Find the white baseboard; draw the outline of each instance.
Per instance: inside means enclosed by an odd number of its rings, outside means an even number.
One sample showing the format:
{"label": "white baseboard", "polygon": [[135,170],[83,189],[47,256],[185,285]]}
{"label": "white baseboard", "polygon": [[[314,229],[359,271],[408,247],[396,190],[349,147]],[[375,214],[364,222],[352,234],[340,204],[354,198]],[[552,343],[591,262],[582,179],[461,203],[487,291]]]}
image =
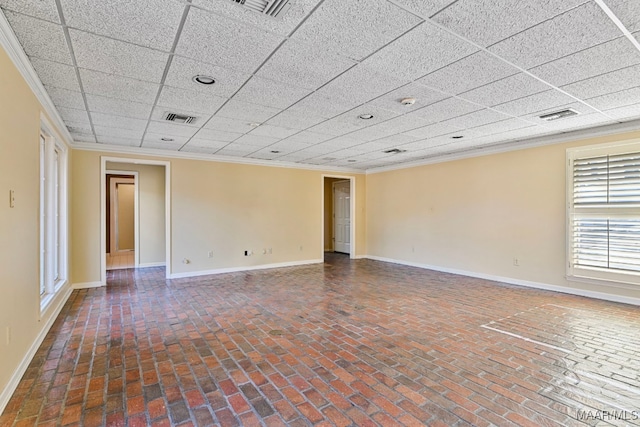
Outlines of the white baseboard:
{"label": "white baseboard", "polygon": [[16,389],[21,379],[43,341],[68,299],[72,292],[72,288],[67,286],[61,298],[56,298],[58,302],[55,306],[47,308],[49,315],[40,332],[36,337],[32,344],[11,377],[7,385],[0,394],[0,415],[1,415]]}
{"label": "white baseboard", "polygon": [[379,261],[393,263],[425,269],[448,273],[500,282],[515,285],[581,296],[622,303],[640,306],[640,298],[629,297],[613,294],[555,285],[512,278],[449,268],[412,262],[382,257],[367,255],[366,258]]}
{"label": "white baseboard", "polygon": [[167,263],[163,262],[152,262],[150,263],[139,263],[137,266],[137,268],[141,268],[160,267],[165,267]]}
{"label": "white baseboard", "polygon": [[307,260],[269,264],[265,264],[253,266],[236,267],[216,269],[170,274],[169,279],[194,277],[198,276],[219,274],[237,272],[249,271],[267,269],[296,266],[321,263],[325,261],[321,259],[314,259],[310,260]]}
{"label": "white baseboard", "polygon": [[72,286],[73,289],[84,289],[100,287],[105,286],[105,284],[100,281],[94,281],[94,282],[74,283]]}

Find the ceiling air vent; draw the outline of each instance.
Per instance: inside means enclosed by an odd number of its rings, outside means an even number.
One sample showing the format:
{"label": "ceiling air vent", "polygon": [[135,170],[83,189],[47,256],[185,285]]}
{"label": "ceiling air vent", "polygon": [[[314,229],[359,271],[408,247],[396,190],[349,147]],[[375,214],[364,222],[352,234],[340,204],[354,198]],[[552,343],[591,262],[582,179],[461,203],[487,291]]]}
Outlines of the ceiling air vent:
{"label": "ceiling air vent", "polygon": [[406,152],[408,150],[397,149],[399,148],[395,148],[393,149],[385,150],[384,153],[391,154],[397,154]]}
{"label": "ceiling air vent", "polygon": [[197,117],[182,114],[167,112],[164,116],[164,120],[178,123],[189,124],[193,124],[197,119]]}
{"label": "ceiling air vent", "polygon": [[545,114],[538,117],[541,119],[547,121],[551,121],[569,117],[574,116],[579,114],[580,113],[572,109],[565,109],[567,110],[563,110],[551,113]]}
{"label": "ceiling air vent", "polygon": [[272,17],[276,17],[286,11],[290,5],[288,4],[290,0],[231,0],[234,2],[244,6],[249,9]]}

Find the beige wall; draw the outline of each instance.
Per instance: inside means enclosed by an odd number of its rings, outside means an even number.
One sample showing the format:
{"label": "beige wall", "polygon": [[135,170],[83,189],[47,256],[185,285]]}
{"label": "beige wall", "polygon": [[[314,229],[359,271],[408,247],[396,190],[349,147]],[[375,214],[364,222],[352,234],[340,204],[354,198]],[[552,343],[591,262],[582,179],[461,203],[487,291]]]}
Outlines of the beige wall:
{"label": "beige wall", "polygon": [[[640,297],[640,292],[567,281],[565,277],[566,148],[636,138],[640,138],[640,133],[629,134],[574,142],[367,175],[367,238],[369,255],[444,268],[554,285],[635,297]],[[514,266],[513,258],[518,258],[519,266]]]}
{"label": "beige wall", "polygon": [[[0,49],[0,154],[0,272],[0,397],[6,389],[11,379],[31,347],[53,314],[53,308],[40,315],[39,278],[39,137],[41,105],[2,48]],[[9,208],[9,190],[15,190],[15,208]],[[7,332],[10,328],[10,340],[7,344]],[[49,306],[54,308],[59,301],[55,301]]]}
{"label": "beige wall", "polygon": [[133,250],[135,247],[135,220],[134,216],[135,212],[134,206],[135,194],[135,188],[134,184],[130,184],[118,183],[116,188],[117,206],[117,246],[118,250]]}
{"label": "beige wall", "polygon": [[[179,159],[171,159],[171,233],[172,273],[176,274],[228,268],[237,268],[322,259],[323,239],[321,232],[323,188],[322,172],[294,169]],[[74,150],[72,193],[76,202],[72,206],[74,217],[83,219],[72,224],[73,251],[72,255],[73,283],[100,281],[99,249],[100,245],[100,211],[99,192],[100,156],[113,154]],[[365,176],[356,175],[357,204],[356,208],[357,238],[356,254],[366,254],[365,223]],[[244,250],[252,250],[255,255],[244,257]],[[263,249],[273,248],[271,254],[262,254]],[[208,257],[208,251],[213,251],[213,258]],[[182,263],[184,259],[190,260],[188,264]]]}
{"label": "beige wall", "polygon": [[333,195],[332,186],[334,182],[342,180],[344,178],[325,178],[324,185],[324,247],[325,251],[333,251],[334,247],[333,236]]}
{"label": "beige wall", "polygon": [[107,170],[130,171],[138,172],[139,214],[140,218],[139,231],[139,261],[141,266],[148,265],[156,265],[164,263],[166,255],[165,246],[165,166],[107,162]]}

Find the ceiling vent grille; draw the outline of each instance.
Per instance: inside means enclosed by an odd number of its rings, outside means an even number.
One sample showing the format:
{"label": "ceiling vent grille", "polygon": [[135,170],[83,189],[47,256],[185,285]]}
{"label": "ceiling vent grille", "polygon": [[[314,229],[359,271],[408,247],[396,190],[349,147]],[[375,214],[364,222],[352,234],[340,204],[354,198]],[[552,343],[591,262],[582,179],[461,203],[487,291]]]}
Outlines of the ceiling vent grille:
{"label": "ceiling vent grille", "polygon": [[385,150],[384,153],[389,154],[397,154],[406,152],[408,150],[397,149],[399,148],[395,148],[393,149]]}
{"label": "ceiling vent grille", "polygon": [[551,113],[545,114],[538,117],[541,119],[547,121],[551,121],[565,118],[577,115],[580,113],[572,109],[565,109],[567,110],[563,110]]}
{"label": "ceiling vent grille", "polygon": [[290,5],[288,4],[290,0],[231,0],[234,2],[244,6],[249,9],[272,17],[276,17],[286,11]]}
{"label": "ceiling vent grille", "polygon": [[168,112],[164,114],[164,120],[172,122],[187,124],[192,124],[198,119],[196,118],[198,117],[181,114]]}

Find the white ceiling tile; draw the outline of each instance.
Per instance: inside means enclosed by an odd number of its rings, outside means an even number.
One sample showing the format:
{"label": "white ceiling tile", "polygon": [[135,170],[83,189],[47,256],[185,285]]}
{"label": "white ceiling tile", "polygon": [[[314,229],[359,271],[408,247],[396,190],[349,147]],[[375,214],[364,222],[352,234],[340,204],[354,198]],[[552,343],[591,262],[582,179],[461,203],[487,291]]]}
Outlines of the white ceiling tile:
{"label": "white ceiling tile", "polygon": [[401,133],[424,126],[432,122],[427,118],[419,114],[421,110],[416,110],[416,112],[409,113],[375,125],[350,133],[349,137],[357,139],[361,141],[370,141]]}
{"label": "white ceiling tile", "polygon": [[257,123],[263,123],[281,111],[281,109],[270,107],[239,101],[235,99],[231,99],[217,112],[216,116],[225,117],[245,121]]}
{"label": "white ceiling tile", "polygon": [[30,61],[44,86],[49,86],[67,89],[73,91],[80,92],[80,87],[77,79],[75,70],[73,66],[58,63],[31,57]]}
{"label": "white ceiling tile", "polygon": [[213,150],[217,150],[229,144],[225,141],[216,141],[205,139],[201,139],[194,137],[187,143],[187,147],[197,147],[208,148]]}
{"label": "white ceiling tile", "polygon": [[98,138],[98,142],[103,142],[104,138],[101,137],[113,137],[131,139],[137,139],[139,143],[142,138],[143,134],[143,130],[136,130],[124,129],[112,127],[98,126],[94,126],[95,132]]}
{"label": "white ceiling tile", "polygon": [[586,100],[587,103],[601,110],[608,110],[640,103],[640,87],[633,88],[592,98]]}
{"label": "white ceiling tile", "polygon": [[276,19],[251,10],[234,2],[229,1],[209,0],[193,0],[193,4],[199,7],[216,13],[220,15],[225,15],[241,22],[245,22],[252,25],[283,35],[287,35],[297,27],[302,20],[307,16],[320,0],[297,0],[294,2],[289,2],[287,12],[280,13]]}
{"label": "white ceiling tile", "polygon": [[597,112],[596,110],[580,102],[571,103],[549,107],[542,109],[521,117],[521,118],[533,123],[543,126],[550,122],[540,118],[539,116],[552,113],[563,110],[567,109],[571,109],[583,115],[591,114]]}
{"label": "white ceiling tile", "polygon": [[201,90],[190,90],[175,88],[168,86],[163,86],[160,96],[158,100],[157,104],[170,110],[175,110],[179,113],[183,111],[187,111],[213,114],[222,106],[226,99],[214,95],[208,91],[206,87]]}
{"label": "white ceiling tile", "polygon": [[605,0],[605,3],[621,21],[629,31],[633,31],[640,30],[640,3],[636,0]]}
{"label": "white ceiling tile", "polygon": [[632,88],[640,85],[640,64],[615,71],[561,87],[562,89],[581,99],[587,99]]}
{"label": "white ceiling tile", "polygon": [[532,124],[519,119],[513,118],[497,122],[466,129],[459,134],[463,135],[465,140],[467,139],[481,137],[509,131],[533,126]]}
{"label": "white ceiling tile", "polygon": [[166,51],[170,50],[175,37],[185,4],[174,0],[150,0],[136,1],[104,0],[93,2],[88,6],[87,0],[60,0],[67,25],[87,31],[106,36]]}
{"label": "white ceiling tile", "polygon": [[472,113],[457,117],[441,122],[440,124],[453,128],[455,132],[465,129],[502,121],[510,118],[510,116],[488,109],[484,109]]}
{"label": "white ceiling tile", "polygon": [[[191,90],[206,90],[212,94],[221,97],[229,97],[235,93],[250,76],[250,74],[238,72],[238,71],[178,56],[174,56],[165,81],[165,85]],[[214,85],[205,86],[194,81],[193,78],[198,75],[203,75],[213,77],[215,81]]]}
{"label": "white ceiling tile", "polygon": [[592,113],[590,114],[584,114],[550,122],[546,122],[543,127],[548,131],[568,131],[592,127],[594,126],[607,124],[613,122],[611,118],[599,113]]}
{"label": "white ceiling tile", "polygon": [[72,65],[72,59],[67,45],[62,26],[60,25],[5,10],[5,15],[14,32],[17,36],[26,54],[31,57],[36,57],[61,63]]}
{"label": "white ceiling tile", "polygon": [[149,118],[153,105],[121,100],[92,94],[86,94],[87,101],[90,111],[95,112],[124,116],[133,118],[144,119]]}
{"label": "white ceiling tile", "polygon": [[160,83],[168,58],[167,54],[150,49],[76,30],[70,29],[70,34],[78,67],[133,78],[140,80]]}
{"label": "white ceiling tile", "polygon": [[151,116],[151,120],[161,122],[166,121],[166,117],[168,113],[176,113],[185,114],[189,116],[195,117],[195,120],[190,123],[180,123],[181,125],[199,128],[210,119],[212,115],[200,112],[186,111],[182,109],[178,110],[174,108],[162,106],[156,106],[153,110]]}
{"label": "white ceiling tile", "polygon": [[429,23],[424,23],[383,48],[366,59],[362,64],[388,75],[414,80],[478,51],[478,48]]}
{"label": "white ceiling tile", "polygon": [[290,110],[286,110],[273,117],[267,121],[267,124],[291,128],[301,130],[313,126],[326,120],[326,118],[309,114],[304,114]]}
{"label": "white ceiling tile", "polygon": [[588,0],[552,0],[524,2],[520,0],[498,0],[478,2],[477,0],[460,0],[435,16],[434,20],[473,41],[485,47],[504,39],[571,9]]}
{"label": "white ceiling tile", "polygon": [[459,94],[518,73],[518,69],[509,65],[503,61],[484,51],[480,51],[475,53],[427,75],[419,80],[420,83],[451,94]]}
{"label": "white ceiling tile", "polygon": [[310,90],[297,87],[254,76],[240,89],[233,99],[235,100],[257,104],[275,108],[284,109],[303,98],[310,93]]}
{"label": "white ceiling tile", "polygon": [[237,120],[218,116],[213,116],[209,121],[204,127],[207,129],[211,129],[218,130],[226,132],[241,133],[245,133],[249,132],[255,128],[255,126],[252,126],[250,122],[241,120]]}
{"label": "white ceiling tile", "polygon": [[0,6],[6,13],[6,10],[10,10],[22,13],[34,17],[46,20],[51,22],[60,23],[59,17],[55,1],[54,0],[40,1],[8,0],[0,0]]}
{"label": "white ceiling tile", "polygon": [[289,153],[304,149],[310,145],[305,143],[295,142],[279,141],[269,146],[269,150],[274,150],[281,151],[281,154],[285,153]]}
{"label": "white ceiling tile", "polygon": [[73,91],[65,89],[47,86],[45,88],[49,96],[53,102],[57,107],[66,107],[78,109],[84,109],[85,107],[84,100],[80,92]]}
{"label": "white ceiling tile", "polygon": [[309,89],[315,89],[323,85],[349,68],[354,66],[356,62],[332,53],[311,49],[307,45],[290,40],[280,47],[274,54],[260,69],[257,73],[258,76]]}
{"label": "white ceiling tile", "polygon": [[176,145],[181,146],[185,144],[189,141],[189,137],[171,136],[167,137],[167,136],[163,134],[158,134],[149,132],[144,135],[143,141],[143,148],[146,143],[165,144],[172,146]]}
{"label": "white ceiling tile", "polygon": [[83,142],[94,143],[96,142],[96,138],[93,134],[81,133],[70,133],[71,136],[75,142]]}
{"label": "white ceiling tile", "polygon": [[640,53],[625,36],[613,40],[528,70],[544,80],[556,86],[561,86],[620,69],[640,63]]}
{"label": "white ceiling tile", "polygon": [[438,123],[432,124],[415,129],[403,133],[416,138],[431,138],[442,135],[449,134],[455,132],[460,129],[452,123],[447,124],[444,122],[440,122]]}
{"label": "white ceiling tile", "polygon": [[246,146],[261,147],[268,146],[280,140],[281,138],[258,135],[246,134],[248,135],[244,135],[233,142],[234,146],[238,145],[241,146]]}
{"label": "white ceiling tile", "polygon": [[[377,107],[396,112],[398,114],[403,114],[431,104],[449,97],[449,95],[443,93],[427,87],[418,83],[410,83],[372,100],[367,104]],[[403,105],[400,101],[405,98],[413,98],[417,101],[412,105]]]}
{"label": "white ceiling tile", "polygon": [[[449,98],[428,106],[402,117],[414,118],[415,117],[421,118],[426,122],[421,124],[417,124],[413,129],[433,123],[442,121],[467,114],[476,111],[480,110],[484,107],[464,101],[466,100],[455,98]],[[411,129],[405,129],[400,132],[405,132]]]}
{"label": "white ceiling tile", "polygon": [[97,139],[99,143],[109,145],[127,146],[134,147],[140,147],[141,141],[139,138],[137,139],[128,138],[124,137],[99,135]]}
{"label": "white ceiling tile", "polygon": [[250,132],[249,135],[265,136],[279,138],[285,138],[299,132],[299,130],[295,129],[278,126],[276,126],[269,124],[263,124]]}
{"label": "white ceiling tile", "polygon": [[237,139],[243,135],[242,133],[238,133],[228,132],[212,129],[202,128],[195,134],[193,138],[195,139],[213,141],[221,141],[227,143],[233,141]]}
{"label": "white ceiling tile", "polygon": [[319,91],[312,93],[308,96],[289,108],[287,111],[302,115],[308,114],[321,117],[328,118],[341,114],[341,113],[358,105],[359,101],[351,100],[336,99],[330,94],[326,94],[320,89]]}
{"label": "white ceiling tile", "polygon": [[317,51],[326,49],[343,55],[356,60],[360,60],[396,38],[410,28],[419,23],[421,19],[388,2],[384,2],[376,0],[363,0],[355,2],[336,0],[326,0],[304,23],[293,35],[292,39],[305,41]]}
{"label": "white ceiling tile", "polygon": [[253,73],[257,68],[282,41],[282,37],[267,32],[252,26],[245,25],[230,19],[194,8],[192,8],[189,13],[175,53],[189,58],[211,63],[227,68]]}
{"label": "white ceiling tile", "polygon": [[454,0],[432,0],[428,1],[420,0],[395,0],[395,3],[412,12],[426,19],[431,17],[435,14],[451,4],[457,2]]}
{"label": "white ceiling tile", "polygon": [[382,146],[393,146],[406,144],[411,142],[415,142],[418,138],[414,136],[407,134],[397,134],[377,139],[373,141],[364,143],[366,145],[371,147]]}
{"label": "white ceiling tile", "polygon": [[85,92],[89,94],[95,94],[123,100],[148,104],[153,104],[160,86],[153,83],[145,82],[124,77],[107,74],[91,70],[80,69],[80,74]]}
{"label": "white ceiling tile", "polygon": [[92,134],[93,132],[89,123],[85,122],[77,122],[65,121],[65,124],[70,133],[87,134]]}
{"label": "white ceiling tile", "polygon": [[285,142],[296,143],[311,144],[315,144],[320,143],[332,138],[332,136],[324,134],[320,134],[306,130],[287,138],[282,141]]}
{"label": "white ceiling tile", "polygon": [[589,2],[530,29],[509,38],[490,47],[490,51],[525,68],[530,68],[574,53],[618,37],[620,33],[618,28],[595,2]]}
{"label": "white ceiling tile", "polygon": [[523,128],[507,131],[483,137],[474,138],[471,142],[473,146],[480,146],[486,144],[497,144],[515,140],[522,140],[534,137],[549,133],[541,126],[531,126]]}
{"label": "white ceiling tile", "polygon": [[[377,124],[398,116],[398,113],[368,104],[365,104],[319,124],[310,128],[310,131],[332,135],[341,135],[345,133],[351,132]],[[373,118],[366,120],[359,117],[366,114],[372,114]]]}
{"label": "white ceiling tile", "polygon": [[165,122],[161,122],[151,121],[147,129],[147,132],[164,135],[169,137],[173,136],[184,137],[190,137],[194,135],[198,130],[198,128],[188,126],[174,123]]}
{"label": "white ceiling tile", "polygon": [[264,149],[266,150],[260,150],[256,152],[250,154],[246,156],[248,158],[266,160],[274,160],[280,154],[276,153],[272,153],[268,150]]}
{"label": "white ceiling tile", "polygon": [[549,90],[549,86],[526,74],[520,73],[486,85],[461,94],[459,96],[469,101],[490,107],[537,93]]}
{"label": "white ceiling tile", "polygon": [[243,157],[255,151],[256,151],[256,147],[252,146],[242,146],[231,144],[215,152],[216,155],[230,156],[235,157]]}
{"label": "white ceiling tile", "polygon": [[75,109],[63,107],[57,107],[58,111],[65,122],[71,122],[88,124],[90,123],[88,114],[87,114],[86,110],[82,109]]}
{"label": "white ceiling tile", "polygon": [[616,108],[606,111],[607,115],[608,115],[618,120],[628,120],[635,119],[640,117],[640,103],[635,104],[622,107]]}
{"label": "white ceiling tile", "polygon": [[181,148],[183,144],[177,143],[176,142],[148,141],[144,140],[142,144],[141,148],[151,149],[166,150],[173,151],[177,151]]}
{"label": "white ceiling tile", "polygon": [[213,154],[216,150],[217,152],[218,148],[212,147],[206,147],[195,145],[191,145],[191,143],[190,143],[180,149],[181,152],[185,152],[203,154]]}
{"label": "white ceiling tile", "polygon": [[145,130],[147,124],[147,120],[126,117],[94,112],[91,113],[92,120],[94,125],[107,127],[111,127],[134,130],[143,131]]}
{"label": "white ceiling tile", "polygon": [[549,90],[508,102],[494,106],[493,108],[497,110],[513,116],[520,116],[525,115],[546,109],[564,105],[575,102],[575,99],[556,90]]}

